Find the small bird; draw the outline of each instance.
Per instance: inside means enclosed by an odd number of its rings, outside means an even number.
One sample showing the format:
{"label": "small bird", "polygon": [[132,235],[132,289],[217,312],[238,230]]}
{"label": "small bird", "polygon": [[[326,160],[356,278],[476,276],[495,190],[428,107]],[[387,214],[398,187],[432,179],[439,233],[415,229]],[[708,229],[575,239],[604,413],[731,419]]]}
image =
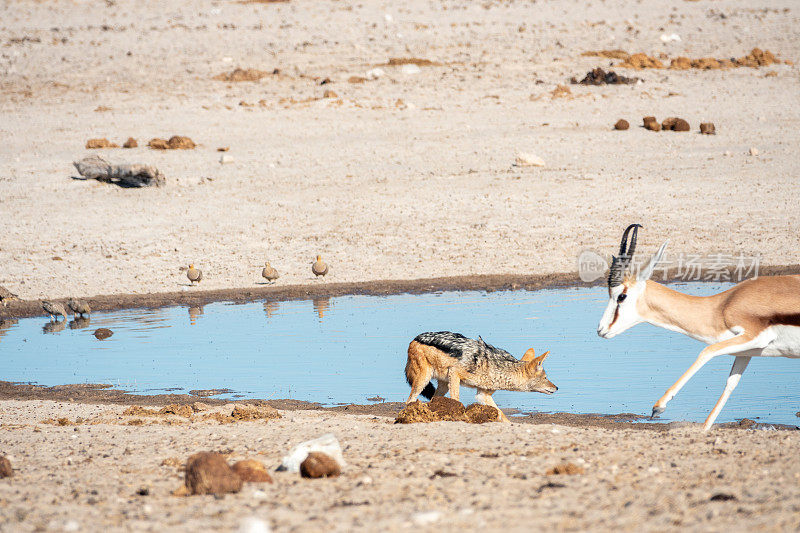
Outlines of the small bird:
{"label": "small bird", "polygon": [[91,308],[87,302],[83,300],[79,300],[71,297],[68,301],[68,306],[72,311],[74,315],[80,315],[81,319],[86,315],[90,315],[91,311]]}
{"label": "small bird", "polygon": [[202,273],[199,269],[195,269],[193,264],[190,264],[186,274],[192,285],[196,282],[199,283],[202,278]]}
{"label": "small bird", "polygon": [[312,270],[313,274],[317,277],[321,276],[325,276],[328,272],[328,266],[322,259],[320,255],[316,255],[316,261],[312,265]]}
{"label": "small bird", "polygon": [[65,307],[61,304],[56,302],[45,301],[41,301],[41,305],[43,309],[46,313],[50,315],[51,320],[58,321],[57,316],[60,315],[66,319],[67,315]]}
{"label": "small bird", "polygon": [[265,262],[265,266],[262,270],[262,277],[266,279],[267,281],[271,283],[278,279],[279,275],[276,269],[271,266],[269,262]]}
{"label": "small bird", "polygon": [[14,300],[19,300],[18,296],[2,286],[0,286],[0,303],[2,303],[4,307],[7,306],[8,302]]}

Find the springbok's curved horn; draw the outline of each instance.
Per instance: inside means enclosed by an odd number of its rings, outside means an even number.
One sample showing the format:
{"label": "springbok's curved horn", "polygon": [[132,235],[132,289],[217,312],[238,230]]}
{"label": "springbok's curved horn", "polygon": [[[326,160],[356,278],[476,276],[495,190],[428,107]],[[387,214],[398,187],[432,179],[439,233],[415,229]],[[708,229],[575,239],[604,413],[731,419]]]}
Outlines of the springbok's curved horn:
{"label": "springbok's curved horn", "polygon": [[[612,256],[612,263],[609,271],[608,284],[609,288],[616,286],[621,285],[624,272],[629,265],[635,251],[638,228],[643,226],[639,224],[631,224],[625,230],[622,237],[620,247],[619,256]],[[628,237],[630,233],[631,239],[630,246],[628,246]]]}

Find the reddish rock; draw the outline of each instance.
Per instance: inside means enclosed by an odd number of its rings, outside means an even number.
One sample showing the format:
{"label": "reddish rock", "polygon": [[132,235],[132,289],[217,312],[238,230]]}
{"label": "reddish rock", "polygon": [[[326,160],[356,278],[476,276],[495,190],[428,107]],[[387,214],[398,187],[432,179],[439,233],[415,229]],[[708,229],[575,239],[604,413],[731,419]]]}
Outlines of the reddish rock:
{"label": "reddish rock", "polygon": [[701,123],[700,126],[700,132],[703,134],[711,135],[715,134],[715,127],[714,123]]}
{"label": "reddish rock", "polygon": [[264,464],[259,461],[252,459],[244,459],[246,460],[239,461],[232,466],[233,471],[245,482],[265,482],[272,483],[273,481]]}
{"label": "reddish rock", "polygon": [[310,452],[307,457],[300,465],[300,472],[302,477],[309,478],[335,477],[341,474],[341,470],[337,462],[329,456],[320,452]]}
{"label": "reddish rock", "polygon": [[134,148],[138,147],[138,143],[135,138],[129,137],[125,142],[123,145],[123,148]]}
{"label": "reddish rock", "polygon": [[13,469],[11,464],[9,460],[4,456],[0,455],[0,479],[13,476]]}
{"label": "reddish rock", "polygon": [[614,128],[616,130],[628,130],[630,125],[628,121],[624,119],[620,119],[615,123]]}

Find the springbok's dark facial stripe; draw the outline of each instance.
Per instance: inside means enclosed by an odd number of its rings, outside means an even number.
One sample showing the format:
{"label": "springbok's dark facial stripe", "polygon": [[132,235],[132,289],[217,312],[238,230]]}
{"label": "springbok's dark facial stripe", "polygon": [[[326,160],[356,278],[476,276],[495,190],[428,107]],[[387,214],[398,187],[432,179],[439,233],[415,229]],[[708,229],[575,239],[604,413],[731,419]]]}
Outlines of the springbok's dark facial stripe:
{"label": "springbok's dark facial stripe", "polygon": [[[610,330],[613,326],[619,316],[619,309],[620,305],[618,302],[615,309],[614,317],[611,323],[609,324],[608,329]],[[625,287],[622,292],[621,294],[626,294],[627,290],[627,287]]]}

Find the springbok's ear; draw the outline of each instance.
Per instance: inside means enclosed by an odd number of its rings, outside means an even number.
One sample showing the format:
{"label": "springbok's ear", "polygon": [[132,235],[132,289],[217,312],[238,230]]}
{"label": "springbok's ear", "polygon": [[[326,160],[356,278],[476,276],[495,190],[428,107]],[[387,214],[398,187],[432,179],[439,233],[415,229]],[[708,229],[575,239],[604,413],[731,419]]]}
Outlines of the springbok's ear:
{"label": "springbok's ear", "polygon": [[529,348],[525,353],[521,359],[521,361],[525,362],[533,360],[535,357],[535,351],[533,348]]}
{"label": "springbok's ear", "polygon": [[647,265],[640,270],[637,275],[637,280],[642,281],[647,280],[651,277],[654,270],[656,266],[661,260],[669,241],[670,240],[666,240],[661,246],[658,250],[651,258]]}

